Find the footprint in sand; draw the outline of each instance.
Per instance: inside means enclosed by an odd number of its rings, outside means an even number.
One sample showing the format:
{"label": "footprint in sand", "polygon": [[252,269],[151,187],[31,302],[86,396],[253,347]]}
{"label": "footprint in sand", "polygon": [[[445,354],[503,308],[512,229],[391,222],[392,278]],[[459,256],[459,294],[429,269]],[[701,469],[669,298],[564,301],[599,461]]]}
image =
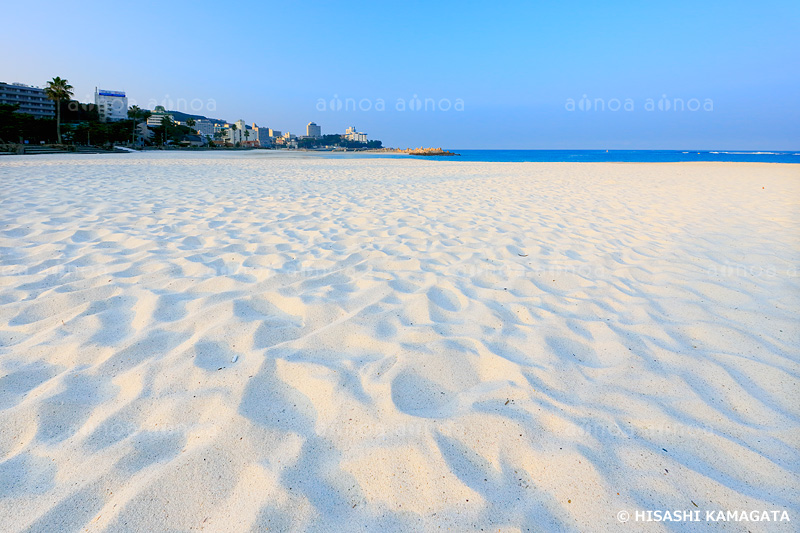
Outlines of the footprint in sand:
{"label": "footprint in sand", "polygon": [[57,375],[59,370],[58,366],[48,364],[42,361],[37,361],[20,367],[0,378],[0,411],[14,407],[31,391]]}
{"label": "footprint in sand", "polygon": [[0,498],[20,497],[47,493],[53,486],[57,468],[51,460],[45,457],[41,457],[28,453],[24,453],[0,463]]}
{"label": "footprint in sand", "polygon": [[223,344],[218,342],[206,342],[197,342],[194,348],[195,349],[194,364],[198,367],[208,371],[216,371],[220,369],[231,365],[233,360],[238,360],[238,354]]}
{"label": "footprint in sand", "polygon": [[98,236],[97,232],[93,231],[83,230],[78,230],[72,235],[71,240],[74,242],[87,242],[97,237]]}
{"label": "footprint in sand", "polygon": [[405,371],[397,376],[392,382],[391,397],[397,409],[407,414],[425,417],[440,409],[453,399],[453,393],[431,380],[413,371]]}
{"label": "footprint in sand", "polygon": [[37,414],[39,425],[36,437],[37,443],[55,444],[63,441],[78,432],[97,405],[114,397],[118,388],[107,379],[96,375],[80,374],[71,374],[61,381],[65,387],[63,391],[40,402],[37,408]]}
{"label": "footprint in sand", "polygon": [[437,306],[442,309],[453,312],[457,312],[461,310],[462,306],[457,295],[453,291],[437,287],[432,287],[427,294],[430,301]]}
{"label": "footprint in sand", "polygon": [[181,448],[185,445],[186,439],[182,432],[166,431],[144,431],[135,436],[132,443],[133,450],[118,460],[115,466],[129,475],[133,474],[155,463],[165,463],[180,453]]}

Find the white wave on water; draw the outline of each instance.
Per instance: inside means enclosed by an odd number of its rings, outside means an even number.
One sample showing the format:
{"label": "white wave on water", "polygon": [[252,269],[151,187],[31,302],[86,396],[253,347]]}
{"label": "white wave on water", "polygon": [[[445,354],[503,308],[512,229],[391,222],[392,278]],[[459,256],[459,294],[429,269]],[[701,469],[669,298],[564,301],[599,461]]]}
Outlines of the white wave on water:
{"label": "white wave on water", "polygon": [[747,152],[743,152],[727,151],[725,152],[709,152],[712,153],[718,153],[736,155],[783,155],[783,152],[759,152],[755,151]]}

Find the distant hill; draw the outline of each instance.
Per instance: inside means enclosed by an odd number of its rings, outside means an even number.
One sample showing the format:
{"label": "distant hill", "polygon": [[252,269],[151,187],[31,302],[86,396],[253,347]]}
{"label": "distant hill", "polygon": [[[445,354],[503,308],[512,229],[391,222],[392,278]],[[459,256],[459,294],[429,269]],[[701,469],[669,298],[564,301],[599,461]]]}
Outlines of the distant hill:
{"label": "distant hill", "polygon": [[224,119],[213,118],[209,118],[201,115],[188,114],[183,112],[177,111],[167,111],[168,114],[172,115],[174,120],[181,122],[184,122],[190,118],[196,120],[200,119],[220,123],[228,123],[228,121]]}

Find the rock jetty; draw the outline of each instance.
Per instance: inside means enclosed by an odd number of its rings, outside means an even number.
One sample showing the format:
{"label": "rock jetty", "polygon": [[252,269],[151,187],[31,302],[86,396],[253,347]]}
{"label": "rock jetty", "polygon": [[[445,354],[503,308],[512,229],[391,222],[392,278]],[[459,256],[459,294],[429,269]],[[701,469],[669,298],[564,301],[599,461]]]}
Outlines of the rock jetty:
{"label": "rock jetty", "polygon": [[424,148],[420,147],[422,148],[407,149],[401,151],[411,155],[422,156],[456,156],[461,155],[449,151],[443,150],[441,147],[437,148]]}

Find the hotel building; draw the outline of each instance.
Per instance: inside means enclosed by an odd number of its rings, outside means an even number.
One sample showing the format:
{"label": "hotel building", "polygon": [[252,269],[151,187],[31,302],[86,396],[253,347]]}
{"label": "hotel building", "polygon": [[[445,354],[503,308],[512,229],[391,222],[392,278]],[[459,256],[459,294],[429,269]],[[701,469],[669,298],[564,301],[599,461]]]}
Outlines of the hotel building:
{"label": "hotel building", "polygon": [[100,121],[103,122],[125,120],[129,117],[127,116],[128,106],[128,100],[124,91],[98,90],[96,87],[95,98],[95,103],[97,107]]}
{"label": "hotel building", "polygon": [[255,137],[258,142],[260,147],[265,147],[272,146],[272,139],[270,135],[270,129],[263,127],[259,127],[254,123],[251,131],[255,132]]}
{"label": "hotel building", "polygon": [[200,134],[204,136],[211,136],[213,137],[215,129],[214,126],[216,125],[212,122],[207,120],[200,119],[196,119],[193,128],[195,130]]}
{"label": "hotel building", "polygon": [[54,101],[48,99],[44,89],[39,88],[18,83],[6,83],[0,82],[0,104],[19,105],[18,112],[32,115],[36,118],[53,118],[55,115],[55,105]]}
{"label": "hotel building", "polygon": [[174,116],[167,113],[163,106],[156,106],[154,110],[147,120],[147,127],[160,127],[162,124],[162,120],[164,117],[168,117],[174,121]]}
{"label": "hotel building", "polygon": [[310,122],[307,126],[307,137],[316,138],[314,139],[321,137],[321,128],[315,122]]}
{"label": "hotel building", "polygon": [[364,143],[367,143],[367,134],[357,131],[355,127],[349,127],[346,131],[344,136],[347,140]]}

